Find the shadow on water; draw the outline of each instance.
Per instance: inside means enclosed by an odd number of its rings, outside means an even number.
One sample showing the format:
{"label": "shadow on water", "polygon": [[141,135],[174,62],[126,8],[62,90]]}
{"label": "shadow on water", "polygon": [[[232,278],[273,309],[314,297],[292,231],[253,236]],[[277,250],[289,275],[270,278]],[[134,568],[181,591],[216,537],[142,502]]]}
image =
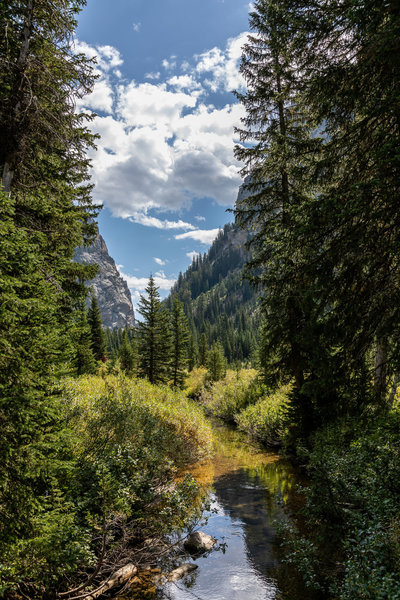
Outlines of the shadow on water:
{"label": "shadow on water", "polygon": [[294,519],[303,499],[296,493],[296,484],[301,482],[294,469],[276,454],[267,451],[253,444],[243,435],[219,424],[214,424],[215,455],[212,460],[194,466],[190,471],[210,497],[211,503],[210,509],[206,515],[208,521],[200,529],[218,539],[219,549],[194,560],[199,567],[190,577],[173,584],[167,584],[159,597],[172,600],[190,600],[194,598],[205,600],[312,600],[313,596],[282,562],[276,531],[276,522],[282,519]]}

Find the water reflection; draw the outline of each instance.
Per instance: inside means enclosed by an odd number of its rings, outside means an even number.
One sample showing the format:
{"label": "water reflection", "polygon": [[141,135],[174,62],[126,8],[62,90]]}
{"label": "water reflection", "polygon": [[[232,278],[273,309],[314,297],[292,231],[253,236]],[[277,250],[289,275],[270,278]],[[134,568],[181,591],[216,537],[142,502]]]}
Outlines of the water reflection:
{"label": "water reflection", "polygon": [[290,518],[291,513],[298,508],[300,500],[295,491],[296,477],[292,468],[275,454],[267,452],[252,444],[238,432],[216,425],[214,430],[216,455],[213,460],[194,467],[191,472],[205,490],[210,489],[212,503],[206,526],[202,530],[218,539],[222,544],[226,543],[226,551],[213,552],[209,555],[196,560],[199,567],[190,580],[167,585],[162,596],[173,600],[188,600],[195,597],[204,600],[311,600],[310,593],[304,590],[300,581],[286,577],[285,568],[281,566],[277,547],[275,521],[284,518]]}

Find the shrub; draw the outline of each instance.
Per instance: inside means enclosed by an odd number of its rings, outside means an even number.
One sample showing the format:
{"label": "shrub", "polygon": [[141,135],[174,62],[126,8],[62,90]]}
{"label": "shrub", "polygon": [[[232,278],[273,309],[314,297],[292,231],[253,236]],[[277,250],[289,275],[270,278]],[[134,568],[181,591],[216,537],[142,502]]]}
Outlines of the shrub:
{"label": "shrub", "polygon": [[286,385],[281,387],[277,390],[269,393],[265,391],[263,397],[259,399],[256,403],[250,405],[235,416],[235,420],[239,428],[243,431],[256,438],[267,445],[277,445],[281,443],[284,434],[290,403],[289,397],[292,385]]}
{"label": "shrub", "polygon": [[201,397],[201,401],[207,411],[213,415],[228,421],[234,422],[236,414],[250,403],[255,401],[259,396],[261,388],[257,380],[257,371],[253,369],[242,369],[239,371],[228,370],[223,380],[215,382],[203,390]]}

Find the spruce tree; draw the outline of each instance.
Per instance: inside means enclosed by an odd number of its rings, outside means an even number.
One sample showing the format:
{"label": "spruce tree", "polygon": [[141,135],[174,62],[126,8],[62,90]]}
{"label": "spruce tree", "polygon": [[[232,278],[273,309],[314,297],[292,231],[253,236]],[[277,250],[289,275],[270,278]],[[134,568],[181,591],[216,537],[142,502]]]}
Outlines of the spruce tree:
{"label": "spruce tree", "polygon": [[198,359],[199,363],[199,366],[205,366],[207,365],[208,355],[208,346],[207,337],[205,333],[203,332],[200,337],[199,346],[199,355]]}
{"label": "spruce tree", "polygon": [[145,290],[148,297],[141,295],[138,308],[143,320],[139,322],[138,335],[139,359],[142,374],[148,378],[151,383],[165,382],[168,379],[171,356],[171,336],[168,312],[161,308],[160,296],[152,274],[150,276],[148,285]]}
{"label": "spruce tree", "polygon": [[183,310],[183,305],[178,299],[176,295],[174,295],[172,303],[171,320],[172,342],[171,375],[173,386],[181,388],[183,386],[185,375],[185,370],[187,362],[186,356],[187,352],[188,330],[188,326],[187,319]]}
{"label": "spruce tree", "polygon": [[198,350],[197,345],[195,341],[193,333],[189,336],[189,337],[187,353],[188,367],[189,371],[192,371],[195,366],[197,365],[198,361]]}
{"label": "spruce tree", "polygon": [[[0,315],[0,418],[2,425],[0,448],[2,503],[3,520],[0,524],[0,554],[11,556],[29,543],[31,534],[49,544],[49,531],[56,532],[56,522],[50,523],[53,511],[64,510],[62,488],[56,481],[64,459],[59,457],[54,462],[62,427],[62,406],[58,399],[60,380],[71,368],[76,351],[72,346],[72,337],[76,338],[79,319],[75,313],[85,296],[84,279],[93,277],[95,269],[71,262],[75,247],[81,246],[95,231],[94,217],[98,211],[91,204],[86,150],[95,140],[84,124],[88,117],[75,111],[76,100],[90,90],[94,80],[89,59],[74,54],[72,39],[76,23],[75,16],[84,2],[57,0],[29,0],[25,2],[6,0],[0,8],[0,30],[6,34],[0,37],[0,168],[3,190],[0,194],[0,292],[2,301]],[[33,525],[34,516],[40,514],[43,530]]]}
{"label": "spruce tree", "polygon": [[208,369],[208,375],[211,381],[217,381],[221,379],[225,376],[226,372],[226,361],[221,343],[219,341],[213,343],[210,350],[208,354],[208,361],[207,365]]}
{"label": "spruce tree", "polygon": [[134,337],[131,342],[128,336],[127,330],[125,329],[122,335],[122,342],[118,352],[118,355],[120,362],[122,370],[128,375],[132,375],[136,373],[138,356],[137,355],[136,341]]}
{"label": "spruce tree", "polygon": [[93,295],[88,313],[87,318],[90,329],[91,339],[91,345],[94,356],[97,361],[106,361],[106,344],[105,333],[103,329],[101,315],[97,300]]}
{"label": "spruce tree", "polygon": [[246,164],[241,173],[246,178],[242,196],[236,205],[236,216],[239,224],[254,231],[250,241],[252,256],[249,266],[250,279],[262,287],[262,309],[266,319],[264,364],[278,380],[283,376],[296,379],[297,401],[304,422],[311,421],[310,406],[302,397],[306,373],[310,373],[308,329],[313,327],[314,315],[307,273],[308,256],[297,241],[303,226],[303,213],[309,203],[313,202],[316,192],[309,175],[321,143],[314,133],[315,121],[301,99],[297,53],[293,37],[293,30],[284,6],[271,0],[257,0],[250,15],[250,26],[256,35],[250,35],[243,49],[241,72],[248,84],[247,92],[238,95],[246,110],[242,128],[238,130],[242,144],[235,148],[235,155]]}

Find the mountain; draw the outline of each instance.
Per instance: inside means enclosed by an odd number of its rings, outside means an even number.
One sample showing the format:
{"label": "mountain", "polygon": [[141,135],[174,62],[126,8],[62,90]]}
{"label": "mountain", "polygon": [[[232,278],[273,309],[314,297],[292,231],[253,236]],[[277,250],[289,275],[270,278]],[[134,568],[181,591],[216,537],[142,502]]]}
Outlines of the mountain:
{"label": "mountain", "polygon": [[171,306],[172,297],[175,293],[183,303],[185,312],[189,320],[190,329],[194,339],[198,343],[201,334],[205,333],[209,346],[218,339],[223,345],[225,354],[229,363],[249,360],[257,344],[257,332],[259,324],[257,318],[257,292],[243,276],[245,264],[250,256],[245,246],[249,234],[232,224],[228,224],[221,231],[206,254],[196,256],[184,274],[181,273],[166,302],[167,307]]}
{"label": "mountain", "polygon": [[74,259],[78,262],[86,264],[99,264],[99,274],[91,281],[87,284],[92,288],[99,304],[104,327],[110,329],[132,327],[135,325],[135,319],[130,291],[126,282],[121,276],[118,271],[114,260],[109,254],[104,240],[99,233],[94,243],[91,246],[78,248],[75,253]]}

